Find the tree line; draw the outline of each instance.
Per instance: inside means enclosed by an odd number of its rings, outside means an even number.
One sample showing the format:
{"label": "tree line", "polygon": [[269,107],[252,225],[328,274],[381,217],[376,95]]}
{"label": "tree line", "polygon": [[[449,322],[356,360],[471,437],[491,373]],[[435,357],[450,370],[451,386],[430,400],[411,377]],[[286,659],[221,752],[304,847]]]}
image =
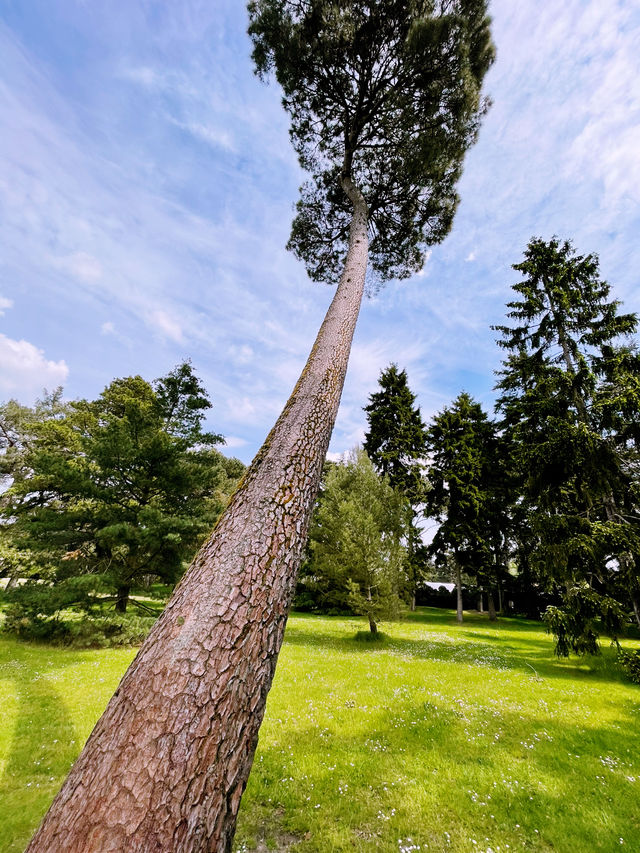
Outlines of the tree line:
{"label": "tree line", "polygon": [[[326,612],[353,612],[364,615],[375,634],[380,620],[394,618],[410,607],[426,578],[455,582],[458,622],[463,620],[463,586],[484,591],[491,620],[506,600],[515,600],[515,610],[544,617],[555,636],[557,654],[596,653],[601,631],[618,638],[630,616],[640,625],[640,573],[638,569],[640,360],[633,337],[639,322],[613,299],[594,255],[578,255],[569,241],[533,239],[526,249],[505,324],[494,327],[505,354],[498,376],[496,409],[492,418],[465,390],[425,425],[405,371],[388,366],[365,407],[368,426],[363,446],[340,463],[326,463],[296,593],[297,607]],[[132,589],[158,582],[173,587],[202,538],[214,524],[245,468],[216,449],[224,439],[202,428],[211,401],[187,361],[150,384],[138,376],[114,380],[95,401],[64,402],[59,389],[28,408],[13,401],[0,405],[0,471],[6,487],[0,499],[0,567],[10,586],[5,627],[22,635],[64,639],[71,628],[59,615],[69,607],[102,618],[108,605],[123,615],[131,599],[141,615],[152,615],[149,605],[130,595]],[[423,541],[425,518],[436,528],[430,540]],[[113,622],[102,620],[102,631],[113,631]],[[18,576],[33,582],[17,586]]]}
{"label": "tree line", "polygon": [[[494,620],[501,591],[519,599],[519,609],[543,616],[555,636],[557,654],[598,653],[598,637],[603,632],[617,639],[630,619],[640,626],[639,513],[640,359],[634,339],[638,323],[636,314],[624,313],[600,275],[597,256],[577,254],[570,241],[549,240],[532,239],[515,270],[520,273],[504,324],[495,327],[505,354],[498,376],[496,405],[493,418],[465,391],[424,425],[405,372],[392,365],[380,376],[380,388],[365,407],[369,424],[363,448],[341,465],[332,465],[326,474],[311,528],[308,558],[302,570],[297,602],[324,611],[349,608],[368,617],[373,632],[377,615],[391,616],[410,603],[421,580],[430,574],[456,581],[458,621],[462,621],[462,580],[486,591],[489,615]],[[435,533],[426,545],[419,528],[424,517],[435,523]]]}

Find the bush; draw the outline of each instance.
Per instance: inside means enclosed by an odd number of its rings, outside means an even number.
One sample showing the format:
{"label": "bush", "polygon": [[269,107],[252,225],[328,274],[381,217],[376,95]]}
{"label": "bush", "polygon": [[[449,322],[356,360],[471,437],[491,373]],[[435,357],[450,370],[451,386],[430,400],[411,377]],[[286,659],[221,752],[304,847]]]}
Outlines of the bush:
{"label": "bush", "polygon": [[618,658],[622,668],[632,682],[640,684],[640,650],[630,651],[620,649]]}
{"label": "bush", "polygon": [[80,648],[125,646],[141,644],[149,632],[155,621],[155,617],[127,615],[88,617],[78,621],[67,623],[68,629],[66,643],[72,646]]}
{"label": "bush", "polygon": [[40,611],[37,604],[43,601],[37,596],[30,596],[21,601],[12,600],[6,608],[2,630],[25,640],[72,646],[78,648],[125,646],[141,644],[156,620],[156,616],[142,616],[127,614],[78,613],[72,610],[57,610],[54,614]]}
{"label": "bush", "polygon": [[374,643],[383,642],[389,638],[385,633],[378,631],[374,633],[369,630],[365,631],[358,631],[354,638],[357,642]]}
{"label": "bush", "polygon": [[28,608],[19,603],[14,602],[8,605],[5,611],[5,617],[2,627],[3,631],[14,635],[22,639],[56,643],[63,642],[67,634],[67,625],[60,618],[34,613]]}

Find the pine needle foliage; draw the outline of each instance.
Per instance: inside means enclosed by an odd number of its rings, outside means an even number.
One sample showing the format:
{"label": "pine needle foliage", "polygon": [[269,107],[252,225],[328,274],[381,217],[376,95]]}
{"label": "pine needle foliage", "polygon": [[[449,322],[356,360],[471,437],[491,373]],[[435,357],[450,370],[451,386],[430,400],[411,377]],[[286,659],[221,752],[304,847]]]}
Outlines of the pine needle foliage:
{"label": "pine needle foliage", "polygon": [[640,586],[635,556],[639,547],[637,466],[640,360],[630,337],[638,328],[635,314],[620,312],[620,302],[611,299],[609,285],[601,279],[596,255],[578,255],[569,241],[549,240],[532,239],[522,262],[513,266],[524,277],[512,287],[519,297],[508,303],[510,324],[495,327],[502,337],[499,343],[507,352],[500,375],[498,408],[511,437],[528,521],[534,534],[533,562],[541,579],[564,588],[564,608],[549,610],[548,621],[558,640],[558,654],[593,652],[597,646],[597,617],[615,635],[620,633],[625,614],[619,605],[636,608]]}
{"label": "pine needle foliage", "polygon": [[290,135],[301,164],[311,177],[302,187],[288,247],[304,261],[311,279],[335,283],[346,253],[352,207],[341,182],[347,177],[358,187],[368,206],[371,233],[370,256],[372,267],[381,280],[409,277],[423,266],[425,247],[442,240],[450,229],[458,199],[455,188],[467,148],[473,143],[488,102],[480,96],[481,83],[494,58],[486,0],[354,0],[338,3],[327,0],[253,0],[248,4],[255,66],[261,78],[273,71],[283,90],[283,104],[291,118]]}

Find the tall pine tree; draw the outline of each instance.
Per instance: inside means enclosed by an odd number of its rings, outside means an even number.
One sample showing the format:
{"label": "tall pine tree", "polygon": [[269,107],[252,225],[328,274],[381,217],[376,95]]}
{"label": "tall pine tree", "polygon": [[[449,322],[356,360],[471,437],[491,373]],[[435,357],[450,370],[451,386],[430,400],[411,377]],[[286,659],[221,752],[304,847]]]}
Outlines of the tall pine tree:
{"label": "tall pine tree", "polygon": [[620,606],[638,597],[638,573],[634,554],[638,553],[637,499],[629,457],[637,442],[638,394],[638,359],[633,349],[619,344],[637,329],[636,316],[620,312],[618,302],[610,298],[610,286],[600,278],[597,256],[576,254],[570,242],[553,239],[547,243],[537,238],[528,243],[524,261],[513,266],[524,278],[513,286],[518,298],[508,304],[511,324],[495,327],[503,335],[499,344],[509,352],[501,370],[499,408],[513,440],[531,527],[536,537],[533,561],[540,575],[564,589],[564,608],[549,608],[547,618],[556,635],[558,653],[597,651],[596,617],[602,617],[610,631],[619,632],[622,613]]}
{"label": "tall pine tree", "polygon": [[[369,260],[380,279],[408,276],[422,267],[426,246],[443,239],[451,225],[457,202],[456,185],[466,150],[475,139],[486,104],[479,91],[493,57],[486,0],[347,0],[254,0],[248,5],[256,71],[265,76],[275,71],[291,121],[290,138],[309,179],[303,187],[289,244],[313,278],[339,284],[300,378],[283,411],[207,543],[203,547],[111,701],[32,844],[31,851],[50,850],[63,843],[69,853],[84,850],[87,835],[103,848],[130,848],[134,834],[138,850],[230,850],[240,801],[249,775],[325,457],[338,407]],[[167,741],[176,744],[171,762],[163,761]],[[141,780],[133,795],[130,779]]]}

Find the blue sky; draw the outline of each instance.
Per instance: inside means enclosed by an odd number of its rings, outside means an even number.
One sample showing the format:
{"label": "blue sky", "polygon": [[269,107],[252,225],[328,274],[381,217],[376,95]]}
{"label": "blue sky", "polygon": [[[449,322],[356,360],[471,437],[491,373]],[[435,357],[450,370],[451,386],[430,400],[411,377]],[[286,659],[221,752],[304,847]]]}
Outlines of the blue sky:
{"label": "blue sky", "polygon": [[[291,148],[276,85],[264,86],[251,71],[244,5],[240,0],[137,0],[131,3],[96,0],[0,0],[0,399],[14,397],[31,404],[42,389],[64,384],[67,397],[95,397],[113,377],[138,373],[151,380],[189,356],[213,399],[210,427],[227,435],[229,452],[249,462],[274,421],[297,378],[332,295],[332,288],[308,282],[303,267],[284,250],[301,175]],[[599,253],[602,272],[627,310],[640,311],[640,6],[631,0],[566,0],[562,4],[532,0],[493,0],[491,6],[498,57],[485,86],[494,103],[460,181],[461,203],[452,233],[430,256],[423,272],[409,281],[390,284],[363,305],[331,451],[340,454],[362,439],[365,423],[362,410],[381,370],[393,361],[405,368],[426,419],[465,389],[490,408],[500,355],[489,325],[501,322],[516,274],[511,269],[531,237],[570,237],[579,251]]]}

